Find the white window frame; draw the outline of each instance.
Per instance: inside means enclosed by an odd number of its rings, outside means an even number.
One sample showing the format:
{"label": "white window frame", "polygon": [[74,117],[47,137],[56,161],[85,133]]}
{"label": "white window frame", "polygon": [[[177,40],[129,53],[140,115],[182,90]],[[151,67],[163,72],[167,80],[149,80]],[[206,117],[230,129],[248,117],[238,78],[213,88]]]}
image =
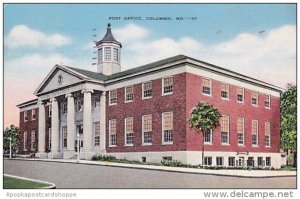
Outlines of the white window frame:
{"label": "white window frame", "polygon": [[51,147],[52,142],[51,138],[52,134],[52,128],[48,128],[48,146],[50,151],[51,149],[52,145]]}
{"label": "white window frame", "polygon": [[[133,131],[134,125],[134,118],[132,117],[126,117],[124,120],[124,125],[125,123],[124,127],[124,131],[125,135],[124,136],[125,140],[124,141],[125,145],[123,146],[134,146],[134,129]],[[128,133],[126,128],[127,124],[127,121],[128,119],[132,119],[132,132],[129,131]],[[128,134],[133,134],[132,141],[132,143],[127,143],[127,138]]]}
{"label": "white window frame", "polygon": [[[113,62],[117,62],[118,64],[119,60],[119,49],[117,48],[113,48]],[[115,59],[115,54],[116,56],[117,59]],[[117,52],[116,54],[114,53]]]}
{"label": "white window frame", "polygon": [[[62,134],[62,148],[65,149],[67,148],[67,141],[68,143],[67,134],[67,126],[62,126],[61,130]],[[66,147],[64,144],[65,138],[66,140]]]}
{"label": "white window frame", "polygon": [[115,144],[111,144],[111,134],[112,136],[111,129],[111,125],[112,121],[115,121],[116,123],[116,129],[117,127],[117,120],[116,119],[113,119],[109,120],[109,147],[116,147],[117,145],[117,128],[115,134],[114,133],[115,136]]}
{"label": "white window frame", "polygon": [[[153,94],[152,83],[152,81],[146,81],[148,82],[143,82],[142,85],[142,99],[148,99],[152,98]],[[151,96],[145,97],[144,94],[145,90],[144,89],[144,84],[146,84],[147,83],[151,83]]]}
{"label": "white window frame", "polygon": [[32,130],[31,133],[31,149],[32,151],[35,150],[35,141],[36,135],[35,130]]}
{"label": "white window frame", "polygon": [[[94,140],[92,141],[94,141],[93,145],[96,147],[100,147],[100,121],[95,121],[97,122],[93,122],[93,128]],[[96,124],[99,123],[99,136],[96,135]],[[97,140],[97,145],[96,142],[96,137],[99,137],[99,144]]]}
{"label": "white window frame", "polygon": [[266,100],[265,98],[264,100],[264,106],[266,109],[270,109],[271,107],[271,95],[267,94],[265,94],[265,97],[266,98],[267,95],[268,97],[269,106],[266,106]]}
{"label": "white window frame", "polygon": [[26,122],[28,121],[27,116],[28,115],[27,112],[28,111],[24,111],[23,117],[23,121]]}
{"label": "white window frame", "polygon": [[[173,94],[174,90],[174,80],[173,76],[166,76],[168,77],[163,77],[162,80],[162,96],[170,95]],[[164,90],[164,86],[165,88],[164,83],[164,79],[168,79],[166,78],[172,78],[172,92],[165,93]]]}
{"label": "white window frame", "polygon": [[[76,112],[82,112],[83,110],[84,103],[82,98],[79,98],[75,100],[75,106]],[[79,103],[81,103],[81,107],[79,110]]]}
{"label": "white window frame", "polygon": [[[93,107],[96,108],[100,108],[100,96],[96,95],[94,95],[93,98]],[[99,99],[98,104],[96,98],[98,98]]]}
{"label": "white window frame", "polygon": [[[212,157],[210,156],[204,156],[203,160],[204,158],[204,164],[203,162],[204,166],[211,166],[213,163]],[[209,162],[208,159],[209,161],[210,159],[210,164],[206,164]]]}
{"label": "white window frame", "polygon": [[209,142],[205,141],[205,139],[206,135],[204,135],[208,132],[204,132],[203,137],[205,146],[206,145],[212,145],[213,141],[212,138],[213,140],[213,133],[212,129],[208,130],[210,131],[210,139],[209,137],[210,141]]}
{"label": "white window frame", "polygon": [[239,87],[236,89],[240,88],[238,89],[242,89],[242,101],[239,101],[238,98],[238,94],[236,95],[237,99],[237,102],[243,104],[245,100],[245,89],[243,87]]}
{"label": "white window frame", "polygon": [[25,131],[23,135],[23,151],[27,151],[27,131]]}
{"label": "white window frame", "polygon": [[[173,111],[168,112],[163,112],[162,115],[162,144],[165,145],[169,145],[173,144],[174,140],[174,116]],[[172,131],[172,135],[173,133],[172,137],[172,141],[165,141],[164,136],[164,130],[165,132],[164,125],[164,121],[165,123],[164,119],[164,115],[166,114],[170,114],[171,113],[172,117],[172,123],[173,121],[172,128],[173,126]],[[170,129],[165,129],[168,130]]]}
{"label": "white window frame", "polygon": [[[142,118],[142,145],[145,146],[152,145],[153,137],[153,125],[152,127],[153,122],[152,118],[152,114],[147,114],[149,115],[143,115]],[[151,116],[151,139],[152,137],[151,142],[147,142],[147,143],[144,142],[145,134],[146,133],[144,129],[144,118],[147,117],[150,116]],[[147,132],[149,132],[148,130]]]}
{"label": "white window frame", "polygon": [[[221,85],[221,99],[228,100],[229,100],[230,90],[230,84],[228,83],[222,82]],[[222,88],[222,85],[227,85],[228,87],[227,97],[226,98],[222,96],[222,90],[223,92]]]}
{"label": "white window frame", "polygon": [[36,110],[34,109],[33,108],[31,114],[32,112],[32,118],[31,116],[32,120],[36,120]]}
{"label": "white window frame", "polygon": [[[228,167],[235,167],[236,165],[236,158],[233,156],[229,156],[228,159]],[[233,165],[230,165],[230,159],[233,159]]]}
{"label": "white window frame", "polygon": [[[259,125],[258,120],[252,120],[251,122],[251,142],[253,147],[258,147],[259,137],[258,139],[259,135]],[[252,130],[253,122],[256,122],[257,126],[256,125],[256,130],[257,134],[253,134],[253,128]],[[255,135],[256,135],[256,144],[253,144],[253,137],[252,136]]]}
{"label": "white window frame", "polygon": [[[117,103],[117,89],[113,89],[109,91],[109,105],[116,105]],[[116,91],[116,102],[111,103],[111,93],[112,91]]]}
{"label": "white window frame", "polygon": [[[259,92],[257,91],[252,91],[251,94],[251,104],[254,106],[259,106]],[[256,93],[257,96],[256,100],[256,104],[253,104],[252,98],[253,100],[252,95],[254,93]]]}
{"label": "white window frame", "polygon": [[[202,91],[201,91],[203,95],[208,96],[212,96],[212,79],[211,78],[203,77],[202,78]],[[204,79],[209,80],[210,86],[210,93],[208,94],[203,92],[204,84],[203,85]]]}
{"label": "white window frame", "polygon": [[52,106],[53,105],[49,104],[48,115],[50,117],[52,117]]}
{"label": "white window frame", "polygon": [[[271,147],[271,122],[269,121],[265,121],[265,133],[264,137],[265,135],[264,139],[265,139],[264,141],[265,147],[270,148]],[[269,127],[270,127],[269,131],[270,131],[268,134],[266,131],[266,123],[269,123]],[[266,145],[266,140],[266,136],[268,136],[268,139],[269,145]]]}
{"label": "white window frame", "polygon": [[[242,125],[243,129],[243,132],[241,133],[237,132],[237,142],[238,146],[244,146],[245,144],[245,119],[241,117],[238,117],[237,120],[238,122],[238,119],[242,119],[243,123],[242,121],[243,127]],[[239,143],[239,138],[238,134],[242,134],[243,136],[243,144]]]}
{"label": "white window frame", "polygon": [[[134,98],[134,87],[135,86],[132,85],[124,87],[124,92],[125,94],[124,99],[125,103],[130,102],[132,102]],[[132,88],[132,99],[128,100],[127,99],[127,88],[131,88],[130,87]]]}
{"label": "white window frame", "polygon": [[63,115],[67,114],[67,104],[68,103],[64,102],[62,104],[62,113]]}
{"label": "white window frame", "polygon": [[[111,61],[112,59],[112,52],[111,47],[105,46],[104,47],[104,61],[107,62]],[[105,53],[110,52],[109,54],[110,56],[108,60],[107,58],[107,54]],[[108,49],[109,49],[109,51],[105,51]]]}
{"label": "white window frame", "polygon": [[101,48],[103,47],[99,48],[98,53],[98,61],[99,63],[103,62],[103,48]]}
{"label": "white window frame", "polygon": [[[268,168],[269,167],[273,164],[272,163],[271,157],[266,157],[265,160],[265,164]],[[267,159],[269,158],[269,164],[266,163],[268,163]]]}
{"label": "white window frame", "polygon": [[[224,157],[218,156],[216,158],[216,166],[220,167],[224,166]],[[219,165],[218,163],[218,159],[219,161],[220,159],[222,164]]]}
{"label": "white window frame", "polygon": [[229,145],[230,143],[230,117],[227,115],[222,115],[222,117],[227,117],[228,118],[228,122],[227,127],[228,125],[227,134],[227,142],[225,143],[226,142],[222,142],[222,126],[221,129],[221,144],[224,145]]}

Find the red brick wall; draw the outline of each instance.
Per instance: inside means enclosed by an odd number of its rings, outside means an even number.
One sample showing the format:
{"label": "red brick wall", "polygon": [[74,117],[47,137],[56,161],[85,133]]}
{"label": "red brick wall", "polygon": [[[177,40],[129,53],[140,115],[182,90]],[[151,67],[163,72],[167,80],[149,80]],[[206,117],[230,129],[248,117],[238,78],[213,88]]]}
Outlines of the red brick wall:
{"label": "red brick wall", "polygon": [[[212,96],[206,96],[202,94],[202,77],[191,74],[187,74],[187,83],[186,81],[187,89],[187,104],[186,121],[189,118],[191,109],[200,101],[203,101],[211,104],[219,110],[221,114],[228,115],[230,118],[230,146],[221,145],[220,127],[214,130],[213,135],[213,145],[205,145],[205,151],[217,151],[264,152],[279,152],[280,148],[280,101],[279,97],[271,96],[271,109],[266,109],[264,106],[264,93],[259,93],[259,105],[257,108],[251,104],[251,90],[245,89],[244,92],[244,104],[237,103],[236,85],[230,85],[229,100],[221,99],[221,82],[212,80]],[[187,126],[187,134],[186,138],[187,142],[187,150],[201,150],[202,146],[202,135],[198,135],[194,130]],[[237,144],[237,135],[236,131],[237,125],[237,117],[244,117],[245,133],[245,147],[239,147]],[[251,138],[251,120],[258,120],[259,124],[259,147],[252,147]],[[264,131],[265,121],[271,121],[271,147],[269,148],[265,147],[264,140]]]}
{"label": "red brick wall", "polygon": [[[178,75],[173,76],[173,94],[170,95],[162,96],[162,92],[161,88],[162,84],[162,79],[157,79],[152,81],[152,98],[142,100],[142,84],[138,84],[134,85],[134,98],[133,102],[124,103],[124,87],[117,89],[117,105],[109,106],[109,94],[107,91],[107,95],[106,123],[107,127],[106,138],[107,136],[106,147],[109,143],[109,119],[117,119],[117,147],[107,147],[107,153],[108,152],[117,152],[160,151],[186,150],[186,143],[185,128],[186,121],[185,114],[185,82],[186,74],[184,73]],[[162,145],[162,113],[172,111],[173,111],[174,129],[174,137],[172,145]],[[152,146],[142,146],[142,115],[146,115],[148,114],[152,114]],[[134,117],[134,146],[124,146],[125,142],[124,131],[124,119],[127,117]]]}
{"label": "red brick wall", "polygon": [[[32,120],[32,110],[28,110],[27,113],[27,120],[28,121],[24,122],[24,112],[20,112],[20,116],[19,121],[20,122],[19,141],[18,149],[20,154],[28,154],[33,153],[38,151],[38,108],[35,109],[36,113],[36,119],[34,120]],[[31,148],[31,131],[32,131],[35,130],[35,148],[33,151]],[[24,151],[24,132],[27,132],[27,142],[26,147],[27,151]]]}

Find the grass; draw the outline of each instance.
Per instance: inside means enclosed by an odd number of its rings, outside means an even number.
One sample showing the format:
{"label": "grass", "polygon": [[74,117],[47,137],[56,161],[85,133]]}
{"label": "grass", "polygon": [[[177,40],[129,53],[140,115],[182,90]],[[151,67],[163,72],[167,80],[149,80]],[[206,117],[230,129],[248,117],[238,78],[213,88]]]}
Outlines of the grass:
{"label": "grass", "polygon": [[27,180],[19,179],[11,177],[4,176],[3,187],[5,189],[38,189],[49,186],[49,184],[40,183]]}

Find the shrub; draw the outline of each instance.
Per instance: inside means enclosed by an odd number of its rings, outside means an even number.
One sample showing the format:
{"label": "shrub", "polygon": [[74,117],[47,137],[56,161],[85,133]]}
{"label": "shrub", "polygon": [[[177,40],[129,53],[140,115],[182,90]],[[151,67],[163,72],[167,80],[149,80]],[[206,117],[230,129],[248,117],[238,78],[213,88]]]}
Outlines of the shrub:
{"label": "shrub", "polygon": [[185,166],[182,162],[175,160],[162,160],[161,163],[162,165],[172,167],[184,167]]}

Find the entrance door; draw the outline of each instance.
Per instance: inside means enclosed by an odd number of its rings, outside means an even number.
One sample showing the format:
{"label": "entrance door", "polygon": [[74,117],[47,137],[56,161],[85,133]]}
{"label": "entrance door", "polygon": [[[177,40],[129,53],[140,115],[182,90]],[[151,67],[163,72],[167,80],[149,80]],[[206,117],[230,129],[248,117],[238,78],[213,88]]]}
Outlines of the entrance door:
{"label": "entrance door", "polygon": [[78,139],[79,141],[79,153],[83,147],[83,125],[76,125],[76,137],[75,144],[74,148],[75,146],[75,150],[77,153],[78,147]]}

